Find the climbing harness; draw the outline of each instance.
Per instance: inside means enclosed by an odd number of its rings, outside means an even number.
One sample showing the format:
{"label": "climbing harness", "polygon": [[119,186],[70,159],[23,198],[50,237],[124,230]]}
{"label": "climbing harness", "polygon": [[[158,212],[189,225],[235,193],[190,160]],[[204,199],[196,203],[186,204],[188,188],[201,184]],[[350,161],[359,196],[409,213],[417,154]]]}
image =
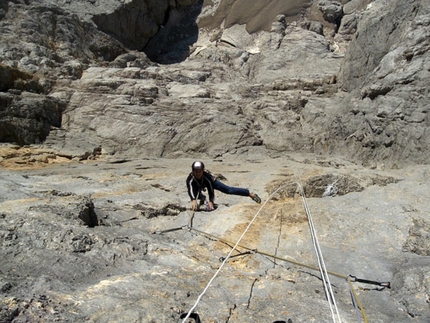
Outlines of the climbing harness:
{"label": "climbing harness", "polygon": [[[349,284],[352,301],[357,313],[357,319],[359,323],[368,323],[367,316],[355,290],[352,282],[356,282],[377,285],[386,288],[390,288],[390,282],[380,282],[358,278],[352,275],[344,275],[327,270],[324,263],[310,212],[304,193],[303,186],[297,182],[284,185],[280,187],[271,194],[261,206],[240,237],[235,243],[200,230],[193,227],[194,211],[191,213],[188,225],[160,231],[154,231],[153,234],[162,234],[175,231],[186,230],[194,232],[205,236],[211,239],[219,241],[228,245],[233,246],[227,256],[218,258],[222,263],[203,291],[198,297],[193,307],[189,310],[187,314],[183,313],[180,318],[185,323],[188,318],[194,319],[196,323],[202,323],[197,313],[193,312],[204,295],[223,267],[230,258],[252,253],[260,254],[264,256],[307,268],[318,271],[319,270],[323,281],[327,298],[329,302],[334,323],[336,314],[339,322],[341,323],[340,316],[334,300],[334,297],[329,278],[329,274],[346,280]],[[305,210],[307,214],[314,246],[317,253],[318,262],[318,266],[314,266],[281,257],[240,244],[240,242],[261,211],[271,198],[280,190],[294,183],[299,186]],[[248,251],[242,252],[235,255],[231,254],[239,247]]]}

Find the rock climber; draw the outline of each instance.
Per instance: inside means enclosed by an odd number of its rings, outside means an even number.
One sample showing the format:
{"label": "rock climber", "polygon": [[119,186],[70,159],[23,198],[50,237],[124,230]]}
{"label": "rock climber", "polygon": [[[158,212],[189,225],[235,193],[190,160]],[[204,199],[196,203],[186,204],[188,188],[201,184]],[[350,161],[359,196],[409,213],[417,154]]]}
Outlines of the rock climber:
{"label": "rock climber", "polygon": [[[191,210],[199,210],[200,206],[207,204],[207,211],[212,211],[215,209],[214,202],[215,197],[214,190],[220,191],[226,194],[244,196],[248,196],[257,203],[261,203],[260,197],[255,193],[250,192],[248,189],[236,187],[227,186],[205,169],[203,162],[199,161],[194,161],[191,167],[192,171],[187,178],[186,183],[189,196],[191,200]],[[202,193],[207,189],[209,197],[209,201],[206,201],[206,196]],[[196,203],[198,199],[200,203]]]}

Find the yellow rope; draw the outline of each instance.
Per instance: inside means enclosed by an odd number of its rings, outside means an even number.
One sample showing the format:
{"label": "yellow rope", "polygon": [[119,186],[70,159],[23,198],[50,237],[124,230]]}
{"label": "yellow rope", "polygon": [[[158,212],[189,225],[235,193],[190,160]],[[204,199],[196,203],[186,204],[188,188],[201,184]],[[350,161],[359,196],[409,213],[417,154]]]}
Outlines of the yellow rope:
{"label": "yellow rope", "polygon": [[362,317],[364,321],[364,323],[368,323],[367,316],[360,300],[353,286],[349,276],[346,278],[350,287],[351,291],[353,294],[354,299],[356,302],[358,306],[361,313]]}

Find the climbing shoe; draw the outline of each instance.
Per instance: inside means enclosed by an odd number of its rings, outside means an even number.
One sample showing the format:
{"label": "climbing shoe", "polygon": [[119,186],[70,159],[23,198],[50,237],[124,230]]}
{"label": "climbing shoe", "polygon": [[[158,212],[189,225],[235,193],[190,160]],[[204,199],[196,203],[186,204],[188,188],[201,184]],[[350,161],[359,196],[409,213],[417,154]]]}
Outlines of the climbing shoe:
{"label": "climbing shoe", "polygon": [[261,199],[260,198],[257,194],[253,193],[253,197],[252,195],[251,197],[255,202],[260,204],[261,203]]}

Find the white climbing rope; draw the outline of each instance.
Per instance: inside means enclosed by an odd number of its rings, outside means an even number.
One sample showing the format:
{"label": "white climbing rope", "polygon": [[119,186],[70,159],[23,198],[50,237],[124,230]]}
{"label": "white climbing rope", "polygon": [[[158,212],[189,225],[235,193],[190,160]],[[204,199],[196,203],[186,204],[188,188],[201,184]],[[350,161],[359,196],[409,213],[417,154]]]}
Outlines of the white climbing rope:
{"label": "white climbing rope", "polygon": [[[287,186],[288,185],[285,185],[280,187],[271,194],[261,206],[240,237],[234,246],[229,253],[225,258],[220,266],[208,283],[204,290],[203,291],[198,297],[195,303],[191,309],[189,311],[181,323],[185,323],[192,313],[197,306],[201,299],[209,288],[223,267],[231,256],[234,251],[240,243],[240,242],[247,232],[259,214],[263,208],[272,197],[281,189]],[[292,184],[287,184],[290,185]]]}
{"label": "white climbing rope", "polygon": [[328,272],[325,265],[322,253],[320,247],[313,221],[308,204],[306,198],[304,190],[300,179],[300,183],[299,185],[301,192],[303,204],[307,215],[312,239],[314,247],[317,257],[319,268],[329,305],[332,316],[333,322],[337,323],[336,322],[336,316],[339,323],[342,323],[340,316],[336,303],[330,281]]}

